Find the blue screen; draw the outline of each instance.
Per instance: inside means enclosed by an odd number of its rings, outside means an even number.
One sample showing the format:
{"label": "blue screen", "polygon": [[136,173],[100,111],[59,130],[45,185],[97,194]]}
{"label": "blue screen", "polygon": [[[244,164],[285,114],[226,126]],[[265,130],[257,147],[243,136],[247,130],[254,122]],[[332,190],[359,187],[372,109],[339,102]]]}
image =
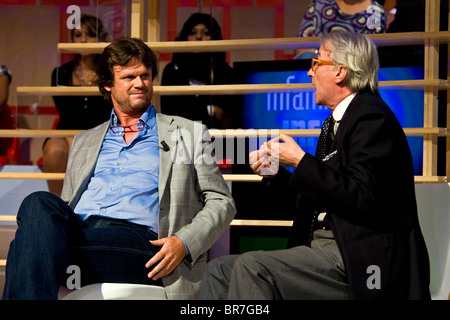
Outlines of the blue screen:
{"label": "blue screen", "polygon": [[[331,113],[327,107],[316,105],[314,90],[303,92],[269,92],[262,94],[249,94],[243,96],[242,113],[242,125],[244,129],[320,129],[324,120]],[[423,107],[424,101],[424,90],[390,89],[379,88],[380,95],[393,111],[403,127],[423,127],[424,115]],[[307,70],[297,70],[295,71],[245,71],[243,78],[245,84],[296,83],[310,83],[312,79],[307,76]],[[379,73],[379,81],[392,80],[411,80],[424,78],[424,66],[408,66],[406,67],[381,67]],[[415,175],[421,175],[423,162],[423,137],[407,137],[413,157]],[[314,155],[318,137],[297,137],[295,141],[306,151]],[[260,140],[252,145],[261,145],[264,141]]]}

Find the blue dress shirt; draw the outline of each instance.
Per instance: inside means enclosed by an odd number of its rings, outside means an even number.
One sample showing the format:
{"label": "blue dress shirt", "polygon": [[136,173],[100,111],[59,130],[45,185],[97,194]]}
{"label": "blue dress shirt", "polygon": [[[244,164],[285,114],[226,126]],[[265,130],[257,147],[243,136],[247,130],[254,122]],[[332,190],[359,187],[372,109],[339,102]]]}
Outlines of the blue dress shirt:
{"label": "blue dress shirt", "polygon": [[[146,226],[154,232],[158,234],[159,196],[158,190],[159,172],[159,149],[155,109],[151,105],[138,121],[147,123],[144,127],[127,145],[122,134],[118,134],[109,129],[102,145],[94,172],[87,188],[81,197],[74,211],[85,220],[92,215],[127,220],[134,223]],[[113,109],[111,116],[111,126],[120,125]]]}

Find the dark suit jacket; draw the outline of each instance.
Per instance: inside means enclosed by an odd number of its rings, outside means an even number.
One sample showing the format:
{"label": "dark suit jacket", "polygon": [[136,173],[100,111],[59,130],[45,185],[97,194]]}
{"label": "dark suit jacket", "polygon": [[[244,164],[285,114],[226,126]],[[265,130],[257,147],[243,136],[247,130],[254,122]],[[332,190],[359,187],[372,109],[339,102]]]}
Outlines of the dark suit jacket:
{"label": "dark suit jacket", "polygon": [[[356,95],[341,120],[334,142],[334,150],[329,159],[322,162],[307,153],[290,178],[290,187],[296,189],[298,194],[294,221],[293,234],[290,240],[290,246],[308,244],[311,239],[311,215],[316,210],[328,212],[326,218],[330,224],[344,261],[349,280],[352,299],[429,299],[429,263],[427,249],[419,226],[415,196],[413,167],[411,153],[404,133],[394,114],[377,93],[364,92]],[[380,289],[372,288],[370,284],[374,283],[372,275],[379,276]],[[375,275],[373,267],[378,268]],[[316,195],[311,198],[308,193]]]}

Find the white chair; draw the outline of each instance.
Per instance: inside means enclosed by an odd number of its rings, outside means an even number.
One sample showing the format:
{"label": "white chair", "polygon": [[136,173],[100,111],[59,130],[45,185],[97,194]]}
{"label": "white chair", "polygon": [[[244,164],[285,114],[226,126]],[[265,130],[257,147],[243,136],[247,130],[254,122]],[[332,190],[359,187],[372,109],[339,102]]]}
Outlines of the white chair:
{"label": "white chair", "polygon": [[163,287],[150,285],[122,283],[97,283],[82,287],[82,288],[72,291],[66,295],[60,292],[61,300],[167,300],[167,296]]}
{"label": "white chair", "polygon": [[419,220],[429,254],[431,278],[430,283],[430,291],[433,300],[445,300],[450,299],[450,203],[450,184],[443,183],[437,184],[416,184],[416,193],[419,215]]}

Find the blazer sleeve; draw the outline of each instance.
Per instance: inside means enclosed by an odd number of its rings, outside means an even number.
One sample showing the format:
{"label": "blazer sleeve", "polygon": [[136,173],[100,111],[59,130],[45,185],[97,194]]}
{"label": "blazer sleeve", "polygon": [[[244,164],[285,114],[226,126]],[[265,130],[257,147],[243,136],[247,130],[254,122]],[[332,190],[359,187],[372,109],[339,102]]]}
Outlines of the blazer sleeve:
{"label": "blazer sleeve", "polygon": [[[177,234],[184,240],[189,249],[193,263],[214,244],[230,224],[236,213],[235,203],[228,187],[224,180],[213,156],[213,144],[205,125],[193,122],[188,122],[194,125],[194,130],[179,130],[186,135],[191,135],[193,142],[191,146],[187,146],[188,137],[180,138],[178,144],[179,150],[174,150],[177,154],[189,152],[189,161],[174,161],[169,186],[170,197],[164,199],[170,198],[170,205],[165,201],[161,201],[160,215],[167,216],[170,224],[167,236]],[[159,236],[165,236],[163,231]]]}

